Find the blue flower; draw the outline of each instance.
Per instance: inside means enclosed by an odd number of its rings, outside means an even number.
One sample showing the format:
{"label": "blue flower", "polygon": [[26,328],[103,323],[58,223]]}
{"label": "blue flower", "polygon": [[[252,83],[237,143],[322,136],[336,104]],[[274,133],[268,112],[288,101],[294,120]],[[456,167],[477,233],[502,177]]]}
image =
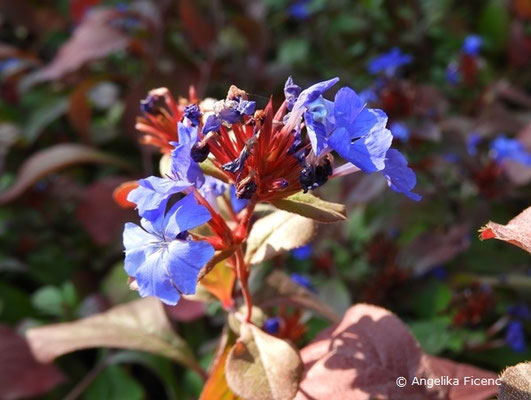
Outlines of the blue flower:
{"label": "blue flower", "polygon": [[302,91],[295,102],[292,110],[292,114],[297,116],[298,119],[302,114],[306,106],[316,100],[325,92],[338,82],[339,78],[336,77],[326,81],[319,82],[313,85]]}
{"label": "blue flower", "polygon": [[295,102],[299,96],[302,90],[300,86],[294,84],[292,77],[291,76],[286,80],[284,88],[284,93],[286,101],[286,107],[288,111],[291,111]]}
{"label": "blue flower", "polygon": [[190,122],[192,126],[198,126],[200,122],[201,118],[202,115],[198,105],[196,104],[191,104],[187,106],[186,106],[184,110],[184,118],[187,118]]}
{"label": "blue flower", "polygon": [[179,122],[178,127],[180,143],[172,142],[171,144],[175,146],[171,153],[171,167],[169,175],[163,178],[152,176],[138,181],[139,186],[130,192],[127,199],[136,204],[140,216],[149,219],[153,219],[160,211],[160,209],[165,201],[174,194],[179,193],[193,185],[199,189],[206,180],[198,164],[191,159],[190,154],[190,150],[197,140],[197,127],[188,127]]}
{"label": "blue flower", "polygon": [[402,141],[403,142],[407,142],[409,139],[410,133],[409,129],[404,123],[398,122],[394,122],[390,125],[390,129],[393,136],[394,137]]}
{"label": "blue flower", "polygon": [[509,307],[508,306],[507,312],[510,316],[523,320],[531,320],[531,310],[527,305],[523,304],[517,304]]}
{"label": "blue flower", "polygon": [[241,97],[235,100],[231,99],[222,100],[215,103],[214,108],[215,112],[208,116],[203,127],[202,133],[205,134],[212,131],[217,131],[220,129],[223,122],[231,124],[239,122],[243,115],[252,115],[254,112],[257,104],[253,101],[244,100]]}
{"label": "blue flower", "polygon": [[360,99],[361,102],[364,103],[374,102],[378,101],[378,96],[374,88],[367,88],[359,93],[358,95]]}
{"label": "blue flower", "polygon": [[[150,221],[144,218],[141,219],[141,227],[132,223],[126,223],[123,235],[123,242],[125,249],[125,269],[130,276],[136,279],[141,297],[154,296],[159,298],[166,304],[175,305],[178,301],[182,294],[191,294],[195,293],[198,275],[200,270],[214,254],[214,249],[209,243],[187,239],[187,230],[192,229],[209,221],[211,216],[206,208],[196,203],[192,193],[174,204],[167,213],[161,212],[157,217]],[[166,201],[163,208],[166,209]]]}
{"label": "blue flower", "polygon": [[316,291],[314,286],[312,282],[306,277],[300,274],[296,273],[292,273],[290,276],[291,280],[298,285],[303,287],[313,292],[315,292]]}
{"label": "blue flower", "polygon": [[310,15],[310,10],[308,6],[309,4],[309,0],[298,0],[291,4],[288,8],[288,12],[290,16],[298,20],[307,20]]}
{"label": "blue flower", "polygon": [[468,154],[474,157],[477,153],[478,146],[482,139],[482,137],[476,132],[472,132],[467,139],[466,144]]}
{"label": "blue flower", "polygon": [[386,128],[387,116],[382,110],[366,108],[353,89],[345,87],[338,91],[335,98],[334,107],[335,128],[328,141],[329,145],[342,157],[367,173],[383,170],[385,166],[385,158],[392,141],[392,133]]}
{"label": "blue flower", "polygon": [[263,328],[266,332],[273,335],[277,334],[280,328],[280,322],[281,322],[279,317],[271,317],[273,318],[268,318],[264,323]]}
{"label": "blue flower", "polygon": [[304,260],[309,259],[312,253],[312,247],[311,243],[301,247],[295,248],[297,249],[292,250],[292,254],[295,259],[300,260]]}
{"label": "blue flower", "polygon": [[507,326],[506,334],[505,339],[506,344],[514,351],[518,353],[522,353],[525,352],[526,346],[524,331],[522,321],[511,321]]}
{"label": "blue flower", "polygon": [[531,153],[527,151],[524,147],[521,142],[516,139],[512,139],[508,138],[504,135],[500,135],[491,143],[490,147],[496,162],[500,163],[506,160],[510,160],[519,162],[527,166],[531,166]]}
{"label": "blue flower", "polygon": [[402,53],[398,47],[393,47],[390,51],[379,56],[371,60],[368,65],[368,70],[370,74],[375,75],[382,73],[388,77],[393,77],[398,69],[404,65],[411,63],[412,59],[411,55]]}
{"label": "blue flower", "polygon": [[479,53],[483,44],[483,40],[481,36],[475,34],[471,34],[466,37],[463,43],[462,48],[463,53],[464,53],[471,56],[475,56],[479,55]]}
{"label": "blue flower", "polygon": [[453,85],[454,85],[458,84],[461,78],[460,76],[459,69],[459,65],[455,62],[451,62],[446,69],[445,73],[445,77],[448,84]]}
{"label": "blue flower", "polygon": [[382,172],[382,173],[386,178],[391,189],[396,192],[404,194],[411,199],[417,201],[421,201],[422,197],[416,193],[410,191],[416,186],[416,176],[412,169],[407,166],[407,160],[398,150],[390,149],[386,155],[385,167]]}

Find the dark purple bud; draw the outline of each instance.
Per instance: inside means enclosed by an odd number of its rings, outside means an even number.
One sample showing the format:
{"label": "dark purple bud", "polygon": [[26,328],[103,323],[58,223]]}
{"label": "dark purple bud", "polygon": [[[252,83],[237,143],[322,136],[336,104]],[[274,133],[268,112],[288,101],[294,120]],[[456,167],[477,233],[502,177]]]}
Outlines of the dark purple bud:
{"label": "dark purple bud", "polygon": [[245,148],[241,151],[241,152],[239,156],[234,160],[222,165],[222,169],[225,171],[233,173],[240,172],[244,168],[245,164],[246,161],[250,153],[249,149]]}
{"label": "dark purple bud", "polygon": [[198,126],[202,115],[197,104],[191,104],[187,106],[186,105],[184,112],[184,117],[188,118],[192,124],[192,126]]}
{"label": "dark purple bud", "polygon": [[140,101],[140,109],[144,114],[153,113],[154,111],[154,103],[158,100],[158,96],[148,94],[146,98]]}
{"label": "dark purple bud", "polygon": [[263,329],[268,333],[273,335],[277,334],[280,328],[280,318],[278,317],[274,317],[268,319],[264,322]]}
{"label": "dark purple bud", "polygon": [[307,193],[309,189],[311,189],[315,180],[314,168],[311,166],[306,166],[306,167],[302,169],[299,175],[299,181],[302,187],[304,193]]}
{"label": "dark purple bud", "polygon": [[290,76],[286,82],[284,88],[284,92],[286,100],[286,106],[289,112],[290,111],[291,111],[295,102],[300,94],[302,90],[300,86],[294,84],[293,80]]}
{"label": "dark purple bud", "polygon": [[210,152],[210,147],[208,143],[201,144],[199,141],[192,146],[190,153],[191,158],[196,162],[199,163],[204,161],[208,156]]}
{"label": "dark purple bud", "polygon": [[237,189],[236,193],[236,197],[239,199],[246,199],[248,200],[252,198],[257,189],[257,184],[253,181],[249,181],[249,182],[242,186]]}

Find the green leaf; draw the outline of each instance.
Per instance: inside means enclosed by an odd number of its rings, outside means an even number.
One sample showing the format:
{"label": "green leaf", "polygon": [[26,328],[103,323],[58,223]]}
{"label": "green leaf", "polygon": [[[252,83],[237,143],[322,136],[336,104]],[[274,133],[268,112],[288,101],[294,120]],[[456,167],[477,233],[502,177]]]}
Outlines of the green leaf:
{"label": "green leaf", "polygon": [[322,222],[327,223],[342,221],[346,220],[346,209],[344,205],[325,201],[318,198],[310,194],[297,193],[284,199],[274,201],[272,204],[276,207],[280,209]]}
{"label": "green leaf", "polygon": [[207,158],[206,160],[199,164],[201,169],[203,172],[205,174],[221,180],[222,181],[226,183],[230,183],[227,176],[223,171],[216,167],[210,158]]}
{"label": "green leaf", "polygon": [[448,318],[435,318],[435,319],[424,321],[416,321],[409,324],[409,327],[425,352],[429,354],[436,355],[447,349],[454,336],[448,329],[450,322]]}
{"label": "green leaf", "polygon": [[44,313],[49,314],[55,316],[63,316],[63,299],[61,291],[57,288],[52,286],[45,286],[36,291],[33,295],[31,300],[34,307]]}
{"label": "green leaf", "polygon": [[29,329],[26,334],[30,346],[36,358],[42,362],[48,362],[64,354],[82,349],[100,347],[106,347],[139,350],[154,353],[171,359],[202,374],[202,370],[196,361],[192,351],[184,340],[175,334],[168,320],[161,302],[157,299],[149,297],[112,308],[105,312],[73,322],[56,324]]}
{"label": "green leaf", "polygon": [[298,38],[294,38],[292,39],[284,40],[280,45],[278,53],[278,60],[280,64],[284,64],[288,65],[299,64],[303,63],[307,58],[310,50],[310,46],[308,41],[304,39]]}
{"label": "green leaf", "polygon": [[490,0],[479,16],[479,23],[478,30],[482,37],[486,39],[488,45],[496,50],[503,50],[509,35],[510,17],[506,6],[502,0]]}
{"label": "green leaf", "polygon": [[32,114],[30,116],[25,128],[24,136],[29,143],[34,142],[48,125],[68,111],[69,103],[69,99],[66,97],[59,97],[61,98],[49,99],[42,102],[40,107]]}
{"label": "green leaf", "polygon": [[311,240],[315,230],[315,221],[298,215],[283,211],[277,211],[260,219],[253,225],[248,238],[245,259],[247,264],[257,264],[289,250],[303,246]]}
{"label": "green leaf", "polygon": [[92,383],[87,389],[83,397],[87,400],[114,399],[112,400],[142,400],[145,395],[142,386],[134,379],[125,372],[124,372],[122,368],[116,365],[111,365],[104,370]]}
{"label": "green leaf", "polygon": [[244,324],[241,328],[241,336],[229,353],[225,367],[227,383],[234,393],[246,400],[289,400],[293,399],[298,389],[299,382],[301,378],[303,365],[296,348],[288,342],[267,334],[252,324]]}

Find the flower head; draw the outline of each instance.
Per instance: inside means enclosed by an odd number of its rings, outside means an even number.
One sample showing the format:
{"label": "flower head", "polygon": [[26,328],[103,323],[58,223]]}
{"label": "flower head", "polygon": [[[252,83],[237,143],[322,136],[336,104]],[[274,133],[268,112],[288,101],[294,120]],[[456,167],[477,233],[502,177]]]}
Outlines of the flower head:
{"label": "flower head", "polygon": [[193,194],[189,194],[174,204],[166,213],[162,212],[151,220],[141,218],[141,226],[131,223],[126,223],[123,235],[123,241],[125,249],[125,269],[130,276],[136,279],[141,296],[155,296],[161,299],[166,304],[175,305],[178,301],[182,294],[194,294],[199,271],[214,254],[214,249],[209,243],[191,240],[187,235],[187,231],[205,223],[210,220],[211,215],[206,208],[196,203]]}
{"label": "flower head", "polygon": [[479,55],[479,53],[483,44],[483,40],[482,37],[476,34],[471,34],[466,37],[463,43],[462,48],[463,53],[464,53],[471,56],[475,56]]}
{"label": "flower head", "polygon": [[379,56],[371,60],[368,65],[368,70],[370,74],[375,75],[383,73],[388,78],[394,77],[398,69],[403,66],[412,62],[412,55],[402,53],[398,47],[393,47],[390,51]]}
{"label": "flower head", "polygon": [[504,134],[500,135],[491,143],[490,148],[496,162],[500,163],[506,160],[510,160],[518,162],[527,166],[531,166],[531,152],[526,150],[521,142],[516,139],[507,138]]}

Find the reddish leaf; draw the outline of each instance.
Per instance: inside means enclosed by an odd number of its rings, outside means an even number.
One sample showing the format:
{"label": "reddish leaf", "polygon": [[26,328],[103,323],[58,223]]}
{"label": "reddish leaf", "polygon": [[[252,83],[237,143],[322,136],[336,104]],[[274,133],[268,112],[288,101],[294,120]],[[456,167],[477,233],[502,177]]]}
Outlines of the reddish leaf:
{"label": "reddish leaf", "polygon": [[[350,398],[360,400],[375,398],[417,399],[448,398],[462,399],[460,397],[445,397],[450,393],[460,395],[465,388],[471,399],[483,399],[494,393],[492,386],[487,391],[484,386],[465,386],[461,383],[458,387],[450,389],[444,386],[434,386],[430,389],[422,385],[412,385],[413,378],[437,378],[443,375],[459,378],[469,373],[477,377],[495,377],[495,374],[472,367],[423,355],[420,347],[407,328],[395,315],[384,309],[366,304],[359,304],[349,309],[340,323],[320,333],[316,340],[300,351],[304,366],[304,373],[296,399],[323,399]],[[405,387],[398,387],[396,381],[400,376],[407,380]]]}
{"label": "reddish leaf", "polygon": [[115,204],[112,197],[114,188],[126,179],[115,176],[111,176],[98,181],[90,186],[86,189],[82,200],[77,210],[76,217],[81,224],[90,235],[94,242],[100,245],[105,245],[113,242],[122,230],[125,222],[134,218],[136,213],[126,211]]}
{"label": "reddish leaf", "polygon": [[69,102],[68,117],[72,125],[80,136],[82,141],[87,144],[91,143],[90,130],[91,109],[87,97],[87,91],[94,85],[95,81],[87,81],[77,87],[70,96]]}
{"label": "reddish leaf", "polygon": [[465,379],[487,379],[491,382],[496,382],[498,375],[492,372],[483,370],[479,368],[469,365],[455,362],[442,358],[425,355],[422,362],[431,373],[431,377],[444,377],[446,376],[459,379],[460,385],[440,385],[441,392],[445,394],[445,398],[452,400],[470,400],[489,399],[497,393],[498,387],[495,383],[489,384],[480,384],[474,385],[468,380],[465,385]]}
{"label": "reddish leaf", "polygon": [[232,296],[236,275],[234,270],[227,265],[227,260],[219,263],[206,275],[200,280],[200,284],[220,300],[224,308],[228,309],[234,305]]}
{"label": "reddish leaf", "polygon": [[179,0],[179,16],[182,23],[194,46],[202,50],[206,50],[210,43],[214,38],[213,24],[212,24],[205,20],[201,13],[197,8],[197,3],[189,0]]}
{"label": "reddish leaf", "polygon": [[517,216],[511,220],[507,225],[503,225],[489,221],[485,226],[480,229],[480,239],[484,240],[494,238],[505,241],[517,246],[530,253],[531,253],[531,207],[529,207]]}
{"label": "reddish leaf", "polygon": [[169,317],[175,321],[186,322],[191,322],[200,318],[205,315],[206,308],[205,303],[198,301],[194,301],[182,298],[177,305],[173,306],[165,306]]}
{"label": "reddish leaf", "polygon": [[76,23],[80,22],[83,17],[88,10],[92,7],[100,3],[102,0],[70,0],[69,4],[70,8],[70,13],[72,18]]}
{"label": "reddish leaf", "polygon": [[111,8],[99,8],[91,11],[77,28],[70,39],[63,45],[51,63],[39,70],[32,76],[31,81],[34,82],[58,79],[66,74],[76,70],[87,62],[102,58],[116,51],[124,49],[128,46],[129,42],[128,36],[119,30],[111,26],[109,22],[117,13],[115,9]]}
{"label": "reddish leaf", "polygon": [[7,400],[37,396],[46,392],[52,389],[64,380],[64,376],[56,367],[51,364],[42,364],[35,360],[25,339],[8,327],[0,325],[0,399]]}
{"label": "reddish leaf", "polygon": [[120,159],[98,151],[93,148],[86,146],[74,144],[59,144],[40,151],[34,154],[24,162],[18,173],[14,184],[0,194],[0,204],[6,203],[13,200],[19,196],[38,181],[49,174],[70,166],[83,163],[109,163],[117,165],[130,170],[130,165]]}
{"label": "reddish leaf", "polygon": [[136,204],[129,201],[127,199],[128,194],[134,189],[138,187],[138,181],[128,181],[121,184],[113,190],[113,198],[116,203],[121,207],[126,209],[131,208],[135,208]]}

